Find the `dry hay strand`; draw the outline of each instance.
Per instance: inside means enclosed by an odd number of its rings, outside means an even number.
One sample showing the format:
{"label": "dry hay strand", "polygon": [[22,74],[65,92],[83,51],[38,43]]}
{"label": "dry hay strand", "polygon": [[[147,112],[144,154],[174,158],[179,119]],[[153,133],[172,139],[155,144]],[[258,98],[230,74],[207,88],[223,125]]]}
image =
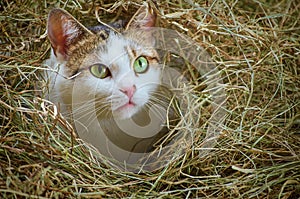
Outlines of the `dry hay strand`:
{"label": "dry hay strand", "polygon": [[[121,18],[128,18],[142,5],[142,1],[64,1],[16,1],[0,1],[1,19],[0,48],[0,124],[1,128],[0,141],[0,191],[2,198],[13,198],[26,197],[30,198],[101,197],[117,198],[121,197],[170,198],[296,198],[300,197],[300,104],[300,54],[299,44],[300,10],[297,1],[235,1],[231,0],[221,1],[214,0],[195,3],[191,1],[156,1],[161,27],[176,30],[192,38],[209,52],[221,73],[227,96],[226,119],[216,146],[204,157],[199,157],[203,129],[196,131],[193,145],[181,158],[170,163],[166,168],[150,173],[134,174],[110,168],[108,164],[94,159],[90,151],[85,148],[83,142],[74,137],[74,130],[60,115],[57,109],[41,96],[35,95],[39,91],[36,85],[44,81],[37,74],[45,69],[41,64],[49,55],[50,45],[45,36],[45,28],[48,11],[54,7],[63,7],[86,25],[93,25],[97,23],[94,12],[98,10],[101,19],[107,22]],[[193,130],[193,125],[185,127]]]}

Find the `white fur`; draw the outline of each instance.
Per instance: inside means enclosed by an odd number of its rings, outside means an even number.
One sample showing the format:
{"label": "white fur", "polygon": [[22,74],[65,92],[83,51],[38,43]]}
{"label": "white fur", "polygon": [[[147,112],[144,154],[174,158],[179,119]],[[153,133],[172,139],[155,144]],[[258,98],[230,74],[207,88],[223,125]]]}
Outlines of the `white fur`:
{"label": "white fur", "polygon": [[68,41],[67,42],[71,41],[75,38],[78,37],[79,33],[79,31],[78,26],[77,28],[75,24],[74,26],[73,20],[68,20],[68,18],[67,18],[63,15],[61,16],[62,20],[61,18],[62,21],[66,21],[63,25],[64,32],[67,37]]}

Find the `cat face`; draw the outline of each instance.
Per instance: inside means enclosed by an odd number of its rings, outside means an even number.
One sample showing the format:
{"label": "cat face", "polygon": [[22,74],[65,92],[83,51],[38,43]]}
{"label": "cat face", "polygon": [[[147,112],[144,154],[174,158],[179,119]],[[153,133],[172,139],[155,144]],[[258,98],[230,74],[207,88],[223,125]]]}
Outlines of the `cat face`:
{"label": "cat face", "polygon": [[[48,23],[48,34],[53,50],[53,54],[51,58],[55,63],[59,63],[61,68],[59,72],[66,77],[73,77],[68,79],[63,78],[59,78],[55,84],[56,89],[62,103],[66,104],[79,103],[81,108],[90,104],[95,104],[98,117],[103,118],[112,116],[122,119],[130,118],[149,102],[151,95],[156,89],[159,84],[160,78],[160,71],[157,52],[153,48],[153,42],[146,29],[142,31],[137,30],[136,28],[146,28],[154,25],[155,16],[151,14],[148,10],[140,11],[127,27],[127,31],[120,34],[113,31],[108,31],[102,30],[98,32],[92,32],[86,28],[65,11],[59,9],[55,9],[50,13]],[[76,108],[71,111],[77,111]]]}
{"label": "cat face", "polygon": [[[86,56],[80,68],[81,72],[76,81],[81,82],[81,90],[93,90],[100,109],[105,109],[105,113],[110,112],[116,117],[125,119],[130,117],[139,111],[149,100],[152,92],[154,92],[160,80],[160,70],[158,64],[157,55],[156,51],[139,44],[128,38],[112,33],[110,33],[105,43],[98,48],[92,53]],[[104,103],[106,107],[101,106],[104,97]]]}

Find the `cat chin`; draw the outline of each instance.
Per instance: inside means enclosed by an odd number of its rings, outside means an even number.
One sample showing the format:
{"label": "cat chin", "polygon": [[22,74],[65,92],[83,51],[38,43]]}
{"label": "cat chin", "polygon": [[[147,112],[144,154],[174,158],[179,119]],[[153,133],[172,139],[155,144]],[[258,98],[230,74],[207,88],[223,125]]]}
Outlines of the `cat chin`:
{"label": "cat chin", "polygon": [[128,105],[125,105],[119,108],[112,112],[113,113],[113,117],[114,119],[118,119],[123,120],[131,118],[131,117],[137,113],[140,109],[137,105],[130,104],[126,104]]}

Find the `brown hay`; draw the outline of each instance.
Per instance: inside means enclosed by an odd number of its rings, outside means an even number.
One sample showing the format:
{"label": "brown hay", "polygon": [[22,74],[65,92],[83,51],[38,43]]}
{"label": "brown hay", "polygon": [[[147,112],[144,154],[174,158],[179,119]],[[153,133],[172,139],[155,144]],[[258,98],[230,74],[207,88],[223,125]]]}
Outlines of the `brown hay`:
{"label": "brown hay", "polygon": [[152,173],[142,174],[125,173],[111,168],[104,163],[98,163],[82,145],[81,141],[74,138],[72,128],[55,111],[54,107],[42,98],[37,96],[36,84],[43,81],[37,74],[43,70],[42,63],[49,55],[50,46],[45,35],[45,28],[48,11],[54,7],[63,7],[86,25],[96,25],[94,11],[98,9],[102,20],[109,21],[122,17],[129,18],[143,2],[139,1],[93,1],[89,3],[82,1],[33,1],[29,0],[23,1],[0,1],[0,4],[0,119],[0,191],[2,198],[59,198],[82,197],[87,198],[100,197],[117,198],[121,197],[168,198],[300,198],[300,55],[300,19],[300,7],[297,1],[284,0],[280,1],[235,1],[231,0],[221,1],[204,1],[194,4],[181,1],[157,1],[157,11],[160,17],[160,26],[177,30],[192,38],[209,51],[222,74],[223,80],[226,86],[228,116],[217,145],[208,157],[198,158],[197,142],[182,158],[171,163],[168,167]]}

